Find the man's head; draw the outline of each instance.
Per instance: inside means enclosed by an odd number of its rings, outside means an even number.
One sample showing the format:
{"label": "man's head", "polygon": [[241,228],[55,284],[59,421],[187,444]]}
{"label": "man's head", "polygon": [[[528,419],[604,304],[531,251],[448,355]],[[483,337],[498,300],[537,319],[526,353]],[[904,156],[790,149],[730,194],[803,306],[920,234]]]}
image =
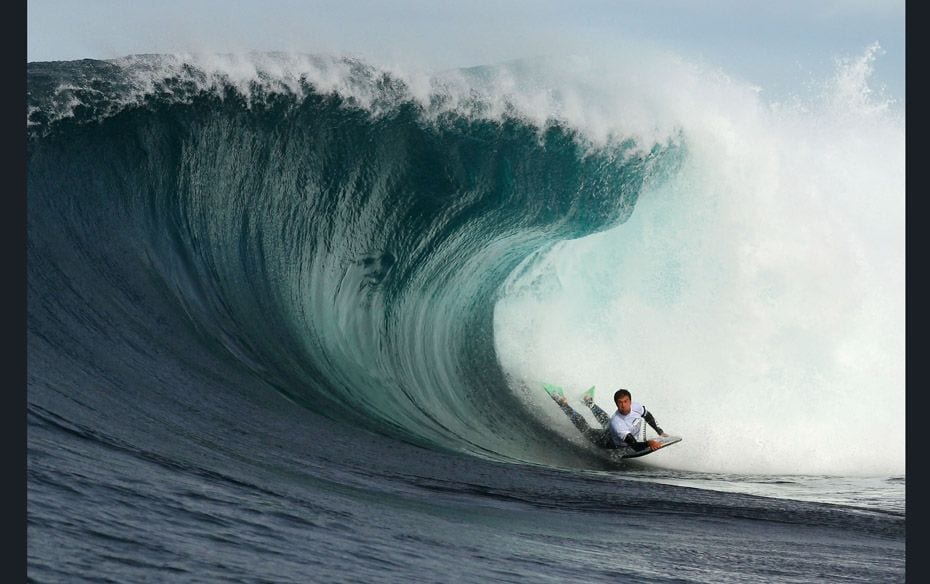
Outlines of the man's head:
{"label": "man's head", "polygon": [[626,389],[618,389],[614,395],[614,401],[618,409],[622,415],[626,415],[630,413],[631,407],[631,393]]}

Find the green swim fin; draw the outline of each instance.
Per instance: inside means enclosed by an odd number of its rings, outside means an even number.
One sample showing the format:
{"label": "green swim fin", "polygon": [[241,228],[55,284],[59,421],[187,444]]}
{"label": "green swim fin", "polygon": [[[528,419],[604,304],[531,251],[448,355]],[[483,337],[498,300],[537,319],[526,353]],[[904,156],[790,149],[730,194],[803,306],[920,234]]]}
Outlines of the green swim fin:
{"label": "green swim fin", "polygon": [[584,403],[587,404],[593,401],[594,394],[595,390],[595,386],[592,386],[582,394],[581,398]]}
{"label": "green swim fin", "polygon": [[562,388],[548,383],[543,383],[543,386],[546,392],[554,399],[558,402],[558,397],[563,397],[564,393]]}

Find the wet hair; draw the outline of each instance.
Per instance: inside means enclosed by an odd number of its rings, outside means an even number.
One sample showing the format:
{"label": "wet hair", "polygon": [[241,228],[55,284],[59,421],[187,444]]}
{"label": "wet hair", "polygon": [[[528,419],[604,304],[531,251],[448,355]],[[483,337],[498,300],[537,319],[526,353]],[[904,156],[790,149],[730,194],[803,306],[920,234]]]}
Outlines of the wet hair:
{"label": "wet hair", "polygon": [[632,399],[630,391],[622,388],[617,390],[614,394],[614,399],[615,404],[621,397],[627,397]]}

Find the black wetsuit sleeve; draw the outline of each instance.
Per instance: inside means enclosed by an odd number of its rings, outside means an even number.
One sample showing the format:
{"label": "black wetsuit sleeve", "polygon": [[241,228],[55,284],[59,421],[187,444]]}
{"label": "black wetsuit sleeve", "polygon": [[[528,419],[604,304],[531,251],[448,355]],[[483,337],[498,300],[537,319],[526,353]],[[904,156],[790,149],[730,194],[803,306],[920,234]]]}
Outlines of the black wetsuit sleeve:
{"label": "black wetsuit sleeve", "polygon": [[638,452],[648,448],[649,446],[647,442],[637,442],[632,434],[627,434],[623,441],[634,450]]}
{"label": "black wetsuit sleeve", "polygon": [[654,416],[644,407],[644,413],[643,417],[646,422],[660,435],[664,433],[655,420]]}

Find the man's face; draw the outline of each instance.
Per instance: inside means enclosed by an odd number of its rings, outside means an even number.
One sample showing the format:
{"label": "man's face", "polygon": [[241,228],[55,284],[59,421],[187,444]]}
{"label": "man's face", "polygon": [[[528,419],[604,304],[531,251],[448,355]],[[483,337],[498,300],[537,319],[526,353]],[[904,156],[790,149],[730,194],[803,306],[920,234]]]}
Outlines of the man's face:
{"label": "man's face", "polygon": [[622,415],[626,415],[630,413],[631,407],[631,401],[630,397],[626,396],[622,396],[616,400],[616,404],[618,409]]}

